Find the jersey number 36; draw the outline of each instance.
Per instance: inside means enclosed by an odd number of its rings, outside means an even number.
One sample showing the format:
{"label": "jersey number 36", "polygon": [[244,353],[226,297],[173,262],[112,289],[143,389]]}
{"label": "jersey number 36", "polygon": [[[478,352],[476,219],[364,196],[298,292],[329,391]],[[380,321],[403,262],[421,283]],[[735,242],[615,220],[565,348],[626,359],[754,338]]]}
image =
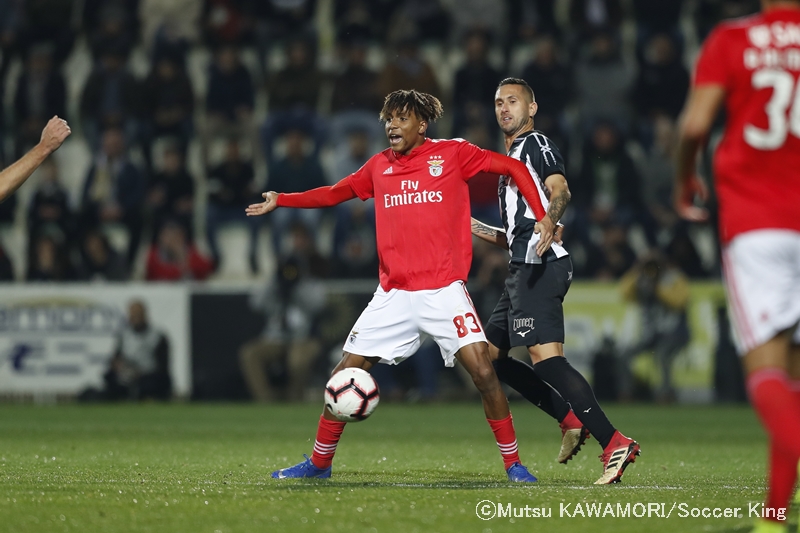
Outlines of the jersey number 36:
{"label": "jersey number 36", "polygon": [[785,143],[789,133],[800,138],[800,83],[795,83],[794,76],[785,70],[764,69],[755,72],[752,77],[752,84],[754,89],[773,88],[773,95],[764,108],[768,118],[768,129],[764,130],[748,123],[744,128],[744,140],[752,147],[761,150],[777,150]]}

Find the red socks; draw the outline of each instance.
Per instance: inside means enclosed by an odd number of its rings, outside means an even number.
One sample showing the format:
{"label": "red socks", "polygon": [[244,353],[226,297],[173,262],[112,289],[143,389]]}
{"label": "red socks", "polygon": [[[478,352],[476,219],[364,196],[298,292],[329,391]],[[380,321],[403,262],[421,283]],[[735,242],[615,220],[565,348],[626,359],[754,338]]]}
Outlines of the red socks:
{"label": "red socks", "polygon": [[314,446],[312,454],[311,460],[317,468],[324,469],[331,466],[338,442],[346,424],[345,422],[333,421],[326,420],[321,414]]}
{"label": "red socks", "polygon": [[517,442],[511,414],[502,420],[496,420],[486,419],[494,434],[503,459],[504,467],[506,470],[515,462],[520,463]]}
{"label": "red socks", "polygon": [[784,509],[784,517],[788,512],[789,504],[794,490],[797,474],[798,460],[779,449],[773,441],[770,446],[768,489],[764,506],[768,510],[765,519],[777,521],[777,512],[771,510]]}
{"label": "red socks", "polygon": [[[315,466],[322,469],[330,467],[336,450],[337,445],[346,424],[346,422],[330,421],[321,416],[320,417],[316,438],[311,459]],[[511,415],[501,420],[487,420],[494,434],[504,462],[504,466],[507,470],[513,463],[520,462],[516,437]]]}
{"label": "red socks", "polygon": [[569,410],[565,418],[561,421],[559,425],[563,431],[571,429],[579,429],[583,427],[582,423],[577,417],[572,410]]}
{"label": "red socks", "polygon": [[748,395],[752,404],[768,434],[770,443],[769,484],[765,507],[772,509],[788,509],[791,496],[797,476],[798,459],[800,461],[800,393],[794,388],[785,371],[773,368],[766,368],[752,373],[747,380]]}

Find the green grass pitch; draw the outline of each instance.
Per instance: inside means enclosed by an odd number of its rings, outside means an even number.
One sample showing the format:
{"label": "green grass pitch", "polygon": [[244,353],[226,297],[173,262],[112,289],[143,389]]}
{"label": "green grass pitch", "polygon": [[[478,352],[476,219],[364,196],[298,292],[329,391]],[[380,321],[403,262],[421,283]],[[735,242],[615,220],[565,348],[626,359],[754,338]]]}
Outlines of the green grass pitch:
{"label": "green grass pitch", "polygon": [[[752,412],[747,407],[694,407],[612,406],[606,410],[619,429],[640,441],[643,453],[618,486],[592,486],[601,473],[598,443],[590,439],[580,454],[566,466],[554,463],[561,435],[555,423],[527,403],[512,403],[522,460],[540,479],[539,483],[526,486],[508,484],[496,446],[479,404],[381,405],[369,421],[348,426],[340,443],[331,480],[272,480],[270,471],[293,464],[311,451],[320,406],[175,405],[59,406],[54,407],[0,406],[0,532],[28,533],[75,532],[243,533],[248,532],[440,532],[477,533],[522,532],[716,532],[749,531],[748,503],[762,501],[766,452],[764,436]],[[741,508],[742,518],[679,517],[680,504],[686,509]],[[475,507],[483,500],[510,510],[513,515],[480,520]],[[610,516],[606,504],[616,512],[630,503],[631,515],[650,509],[650,516]],[[513,513],[533,515],[532,509],[550,509],[551,518],[514,517]],[[599,509],[606,517],[582,516],[575,509]],[[560,515],[564,504],[570,516]]]}

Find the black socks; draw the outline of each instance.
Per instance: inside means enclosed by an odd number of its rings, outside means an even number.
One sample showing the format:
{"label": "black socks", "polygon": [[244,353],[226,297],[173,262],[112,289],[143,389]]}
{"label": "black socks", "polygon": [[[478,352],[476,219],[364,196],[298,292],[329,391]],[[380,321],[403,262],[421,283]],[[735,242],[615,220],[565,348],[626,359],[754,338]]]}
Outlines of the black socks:
{"label": "black socks", "polygon": [[493,366],[500,381],[508,385],[519,393],[527,400],[558,421],[562,422],[570,410],[569,406],[555,390],[539,378],[531,365],[512,357],[503,357],[492,362]]}
{"label": "black socks", "polygon": [[556,356],[542,361],[534,365],[533,369],[541,380],[553,387],[571,407],[576,416],[598,441],[603,448],[607,446],[616,430],[610,422],[600,407],[588,382],[564,357]]}

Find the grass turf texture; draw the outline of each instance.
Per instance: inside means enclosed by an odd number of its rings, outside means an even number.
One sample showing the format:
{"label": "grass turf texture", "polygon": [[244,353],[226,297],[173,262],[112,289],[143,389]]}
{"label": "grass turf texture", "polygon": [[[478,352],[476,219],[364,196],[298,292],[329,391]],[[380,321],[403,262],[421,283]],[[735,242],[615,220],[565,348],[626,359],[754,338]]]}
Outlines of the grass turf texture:
{"label": "grass turf texture", "polygon": [[[609,407],[607,413],[623,432],[638,439],[644,453],[626,472],[622,485],[592,486],[601,473],[597,441],[590,439],[581,453],[566,466],[554,463],[561,436],[556,424],[527,403],[513,403],[522,460],[541,481],[533,486],[508,484],[500,457],[479,405],[382,405],[369,421],[347,426],[339,447],[331,480],[272,480],[270,471],[297,463],[312,447],[320,406],[178,405],[60,406],[56,407],[0,406],[0,532],[167,532],[174,533],[293,532],[468,532],[561,531],[622,532],[749,531],[748,503],[763,500],[765,440],[754,416],[746,407]],[[595,503],[664,503],[667,512],[675,501],[693,507],[741,507],[745,518],[679,518],[677,507],[669,518],[559,518],[560,504],[580,504]],[[552,518],[497,518],[485,521],[475,515],[480,500],[551,509]]]}

